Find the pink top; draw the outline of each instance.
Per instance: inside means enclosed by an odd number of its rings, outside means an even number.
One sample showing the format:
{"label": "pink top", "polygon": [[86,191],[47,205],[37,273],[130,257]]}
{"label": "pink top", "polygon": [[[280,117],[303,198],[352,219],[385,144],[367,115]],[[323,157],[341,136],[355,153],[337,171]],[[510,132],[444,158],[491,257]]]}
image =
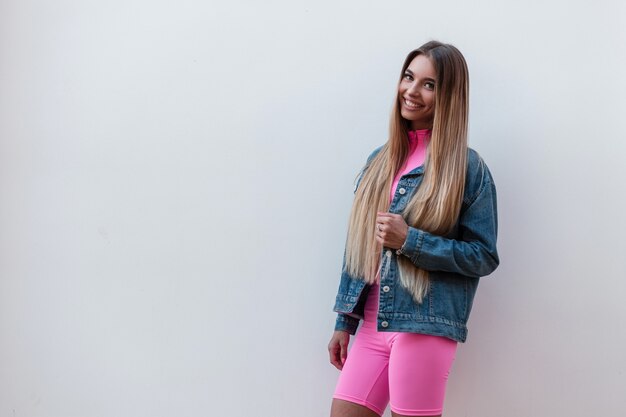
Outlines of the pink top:
{"label": "pink top", "polygon": [[[424,129],[420,130],[408,131],[409,149],[409,154],[402,167],[395,177],[390,190],[390,203],[396,191],[397,186],[401,177],[424,163],[427,149],[431,135],[431,129]],[[371,293],[378,294],[378,288],[380,280],[380,276],[378,273],[376,277],[376,282],[373,286]]]}
{"label": "pink top", "polygon": [[390,191],[390,201],[392,200],[401,177],[424,163],[427,147],[429,143],[431,135],[431,129],[422,129],[420,130],[408,131],[409,149],[409,154],[404,164],[394,179]]}

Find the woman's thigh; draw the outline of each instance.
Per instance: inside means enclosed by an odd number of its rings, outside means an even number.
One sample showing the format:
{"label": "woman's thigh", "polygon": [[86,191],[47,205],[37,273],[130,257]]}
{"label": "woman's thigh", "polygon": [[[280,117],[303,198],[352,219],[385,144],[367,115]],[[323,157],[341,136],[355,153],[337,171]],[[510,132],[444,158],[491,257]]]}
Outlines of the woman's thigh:
{"label": "woman's thigh", "polygon": [[337,384],[331,409],[331,417],[340,417],[381,416],[389,402],[394,417],[411,416],[439,416],[442,411],[447,379],[456,353],[457,342],[443,337],[410,333],[387,333],[365,328],[358,333],[350,350]]}
{"label": "woman's thigh", "polygon": [[441,414],[445,395],[446,385],[456,352],[457,342],[444,337],[410,333],[398,333],[394,336],[390,353],[388,377],[389,381],[390,403],[391,410],[397,415],[401,416],[406,415],[436,416]]}
{"label": "woman's thigh", "polygon": [[[338,380],[333,398],[368,408],[377,415],[382,415],[389,401],[388,369],[389,357],[389,350],[384,338],[373,329],[362,328],[356,336]],[[355,412],[359,408],[350,408]],[[345,414],[350,417],[353,414]]]}

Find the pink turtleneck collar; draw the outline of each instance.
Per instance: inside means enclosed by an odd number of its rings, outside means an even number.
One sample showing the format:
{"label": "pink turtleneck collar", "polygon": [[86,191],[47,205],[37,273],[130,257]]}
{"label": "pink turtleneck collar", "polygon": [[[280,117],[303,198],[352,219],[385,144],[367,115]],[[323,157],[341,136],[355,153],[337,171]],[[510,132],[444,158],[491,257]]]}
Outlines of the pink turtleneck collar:
{"label": "pink turtleneck collar", "polygon": [[418,130],[412,130],[408,131],[409,153],[404,164],[394,179],[390,192],[390,201],[392,200],[401,177],[409,172],[422,165],[424,162],[426,154],[426,150],[429,144],[432,130],[430,129],[422,129]]}
{"label": "pink turtleneck collar", "polygon": [[408,137],[410,142],[416,141],[418,140],[422,140],[428,136],[429,137],[430,137],[432,130],[430,129],[421,129],[419,130],[409,130],[408,133]]}

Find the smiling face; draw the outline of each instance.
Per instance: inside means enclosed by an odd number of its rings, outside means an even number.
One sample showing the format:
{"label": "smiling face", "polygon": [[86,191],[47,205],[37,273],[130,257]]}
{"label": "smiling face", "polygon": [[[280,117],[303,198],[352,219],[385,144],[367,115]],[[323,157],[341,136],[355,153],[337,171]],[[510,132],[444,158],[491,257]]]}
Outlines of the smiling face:
{"label": "smiling face", "polygon": [[412,130],[425,129],[431,129],[433,124],[435,105],[435,95],[436,73],[435,69],[430,59],[421,53],[415,57],[410,63],[404,73],[398,87],[398,100],[402,117],[409,121]]}

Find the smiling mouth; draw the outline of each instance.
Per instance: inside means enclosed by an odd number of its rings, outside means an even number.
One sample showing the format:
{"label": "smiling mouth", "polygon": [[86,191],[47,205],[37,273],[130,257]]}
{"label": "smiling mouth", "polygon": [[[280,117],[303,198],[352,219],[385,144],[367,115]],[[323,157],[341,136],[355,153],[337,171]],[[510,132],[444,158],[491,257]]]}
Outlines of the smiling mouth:
{"label": "smiling mouth", "polygon": [[423,107],[423,106],[415,102],[405,99],[403,101],[405,106],[409,109],[411,110],[415,110]]}

